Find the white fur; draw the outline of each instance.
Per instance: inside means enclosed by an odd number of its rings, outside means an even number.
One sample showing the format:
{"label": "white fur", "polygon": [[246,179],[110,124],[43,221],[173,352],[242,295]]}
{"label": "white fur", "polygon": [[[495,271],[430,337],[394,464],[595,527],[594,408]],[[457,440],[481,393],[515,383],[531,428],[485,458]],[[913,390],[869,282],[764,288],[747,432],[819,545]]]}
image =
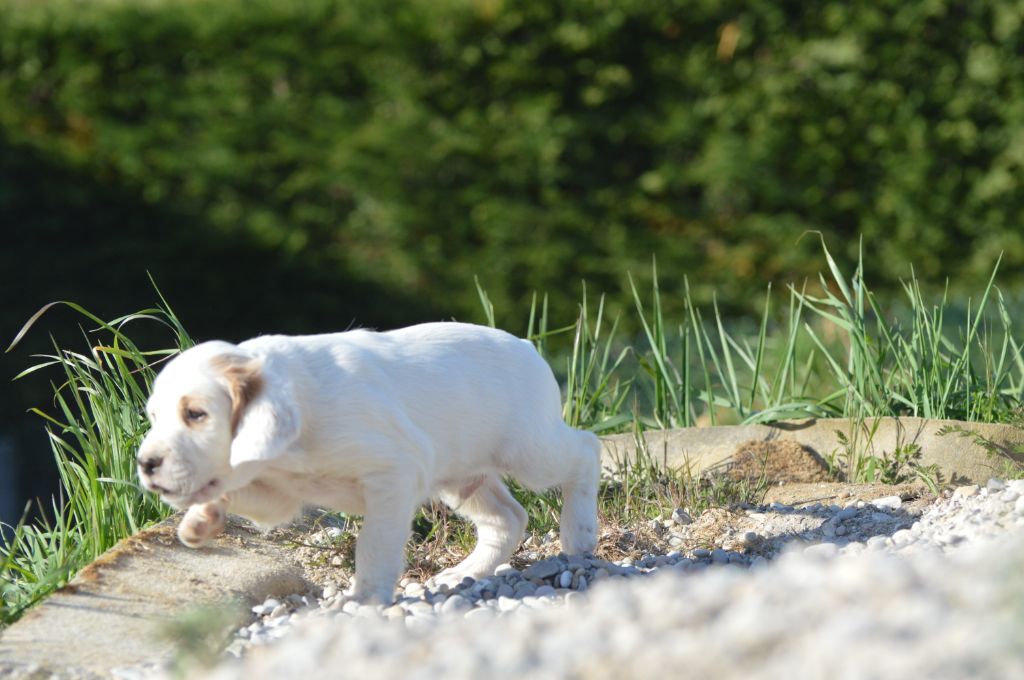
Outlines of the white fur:
{"label": "white fur", "polygon": [[[140,448],[140,476],[147,489],[160,491],[167,502],[188,510],[178,531],[184,543],[197,547],[222,529],[225,511],[241,515],[267,527],[286,523],[308,503],[365,516],[356,545],[356,576],[352,595],[360,601],[390,602],[401,569],[412,517],[422,503],[437,496],[477,526],[478,545],[463,562],[439,575],[444,582],[488,575],[511,556],[526,527],[526,514],[501,480],[507,474],[532,490],[561,486],[564,499],[560,530],[563,550],[572,553],[593,551],[596,541],[596,498],[599,470],[599,442],[593,434],[572,429],[562,421],[559,389],[550,369],[530,344],[499,330],[458,323],[431,323],[384,333],[361,330],[314,336],[265,336],[234,345],[217,341],[201,344],[175,357],[157,377],[147,407],[153,426]],[[256,368],[262,387],[245,407],[235,433],[231,433],[231,380],[221,369],[225,358]],[[184,397],[207,413],[200,423],[186,424],[180,405]],[[141,463],[156,456],[163,462],[149,475]]]}

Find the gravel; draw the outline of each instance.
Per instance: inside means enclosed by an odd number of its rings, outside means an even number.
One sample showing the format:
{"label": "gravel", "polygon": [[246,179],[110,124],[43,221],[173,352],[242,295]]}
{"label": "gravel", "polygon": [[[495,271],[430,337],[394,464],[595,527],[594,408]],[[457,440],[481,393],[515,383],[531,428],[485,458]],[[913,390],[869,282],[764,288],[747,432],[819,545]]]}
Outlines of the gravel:
{"label": "gravel", "polygon": [[[210,678],[257,680],[299,675],[306,680],[341,677],[464,678],[529,674],[536,678],[610,678],[647,676],[685,667],[689,676],[738,677],[872,677],[989,678],[1024,677],[1024,501],[1024,480],[993,480],[983,487],[961,487],[922,511],[910,509],[897,495],[840,505],[787,506],[777,503],[744,511],[719,547],[654,555],[614,563],[590,557],[562,555],[536,561],[522,570],[503,564],[492,577],[448,587],[404,580],[398,602],[388,607],[353,604],[333,585],[317,597],[294,595],[256,605],[251,622],[239,629]],[[660,524],[667,537],[685,538],[704,521],[678,510]]]}

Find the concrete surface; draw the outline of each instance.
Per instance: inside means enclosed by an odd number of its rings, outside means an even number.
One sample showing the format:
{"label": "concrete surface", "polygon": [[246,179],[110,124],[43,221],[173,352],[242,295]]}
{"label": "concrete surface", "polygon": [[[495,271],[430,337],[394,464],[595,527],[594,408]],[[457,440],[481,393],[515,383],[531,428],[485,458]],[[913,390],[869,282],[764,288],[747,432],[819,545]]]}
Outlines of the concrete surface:
{"label": "concrete surface", "polygon": [[234,521],[211,546],[195,551],[180,544],[175,535],[179,514],[160,524],[124,540],[81,571],[69,585],[49,597],[0,634],[0,677],[50,677],[51,672],[62,678],[110,677],[114,669],[150,663],[173,654],[173,642],[161,629],[170,621],[206,606],[223,610],[225,622],[237,625],[247,617],[246,608],[267,597],[305,591],[302,567],[294,560],[293,551]]}
{"label": "concrete surface", "polygon": [[[647,452],[656,461],[674,468],[689,466],[694,474],[723,463],[746,441],[793,440],[825,459],[834,452],[841,452],[843,447],[836,432],[840,432],[862,449],[877,457],[909,443],[921,446],[920,464],[924,465],[937,464],[946,483],[982,483],[1001,473],[1000,461],[992,456],[971,437],[964,437],[954,433],[938,435],[944,427],[957,425],[985,437],[1010,452],[1015,447],[1024,448],[1024,429],[1003,425],[967,423],[906,417],[870,419],[860,423],[847,419],[811,419],[770,424],[690,428],[644,432]],[[639,447],[633,434],[603,437],[603,461],[610,468],[619,460],[632,460]],[[1019,461],[1024,461],[1024,455],[1017,453],[1012,456]]]}

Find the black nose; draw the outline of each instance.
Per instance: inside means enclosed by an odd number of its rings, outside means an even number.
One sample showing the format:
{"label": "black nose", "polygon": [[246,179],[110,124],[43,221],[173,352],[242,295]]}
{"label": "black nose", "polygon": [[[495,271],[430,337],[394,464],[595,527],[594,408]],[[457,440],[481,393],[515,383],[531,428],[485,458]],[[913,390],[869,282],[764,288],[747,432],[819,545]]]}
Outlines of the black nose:
{"label": "black nose", "polygon": [[138,464],[145,475],[152,475],[155,470],[160,467],[163,461],[162,456],[152,456],[139,457]]}

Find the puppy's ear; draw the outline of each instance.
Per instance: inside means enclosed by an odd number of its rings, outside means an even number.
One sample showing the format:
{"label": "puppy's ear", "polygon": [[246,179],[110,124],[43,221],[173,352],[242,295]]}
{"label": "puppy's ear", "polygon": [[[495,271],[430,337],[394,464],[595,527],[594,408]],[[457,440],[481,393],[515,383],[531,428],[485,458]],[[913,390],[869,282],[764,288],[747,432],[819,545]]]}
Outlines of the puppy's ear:
{"label": "puppy's ear", "polygon": [[240,354],[224,354],[211,359],[212,365],[220,374],[231,396],[232,404],[231,424],[232,436],[230,463],[233,467],[245,462],[268,460],[281,456],[299,435],[300,417],[289,382],[260,361]]}

